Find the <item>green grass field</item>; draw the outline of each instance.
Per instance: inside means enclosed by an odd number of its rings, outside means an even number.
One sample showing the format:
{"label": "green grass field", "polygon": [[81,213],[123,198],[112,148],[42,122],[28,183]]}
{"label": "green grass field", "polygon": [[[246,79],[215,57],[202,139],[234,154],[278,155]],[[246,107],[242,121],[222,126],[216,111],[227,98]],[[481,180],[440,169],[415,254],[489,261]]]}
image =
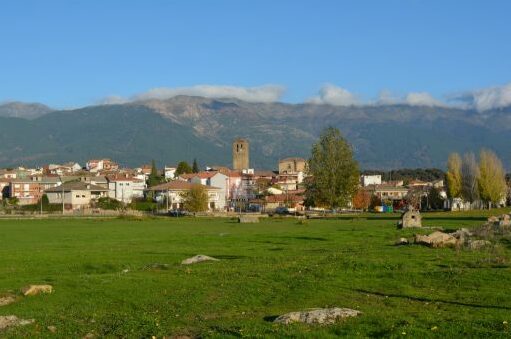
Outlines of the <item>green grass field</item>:
{"label": "green grass field", "polygon": [[[89,333],[102,337],[155,337],[186,335],[193,337],[374,337],[510,337],[511,316],[511,241],[501,240],[495,249],[476,252],[451,249],[432,249],[413,245],[398,247],[392,245],[400,236],[412,236],[414,231],[400,231],[395,228],[395,220],[387,216],[367,215],[356,219],[350,217],[334,220],[310,220],[303,224],[294,219],[269,219],[257,224],[239,224],[231,220],[193,218],[132,220],[126,219],[96,220],[0,220],[0,295],[12,291],[19,293],[19,289],[27,284],[48,283],[55,287],[54,294],[20,298],[18,302],[0,308],[0,314],[36,319],[35,324],[0,332],[0,337],[81,337]],[[362,311],[363,315],[333,326],[278,325],[270,322],[276,315],[303,309],[329,306],[348,307]],[[450,229],[476,226],[484,221],[480,214],[438,214],[426,215],[425,226],[438,226]],[[221,261],[182,266],[180,261],[197,253],[218,257]],[[55,326],[58,332],[50,333],[47,326]],[[168,264],[159,268],[152,268],[152,264]]]}

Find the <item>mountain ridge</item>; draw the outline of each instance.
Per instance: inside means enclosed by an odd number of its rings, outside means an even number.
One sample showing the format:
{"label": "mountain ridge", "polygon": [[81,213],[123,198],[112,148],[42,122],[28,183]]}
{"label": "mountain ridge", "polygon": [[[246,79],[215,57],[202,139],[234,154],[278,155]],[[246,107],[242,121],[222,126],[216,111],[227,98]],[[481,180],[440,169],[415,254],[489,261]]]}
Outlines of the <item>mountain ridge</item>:
{"label": "mountain ridge", "polygon": [[[251,143],[251,165],[256,168],[276,168],[278,159],[291,156],[307,157],[311,146],[324,127],[331,126],[338,127],[353,147],[357,158],[364,169],[387,169],[401,167],[444,167],[449,152],[477,151],[483,147],[494,149],[501,156],[508,169],[511,162],[511,156],[507,154],[506,145],[511,135],[511,107],[483,112],[460,108],[395,105],[335,106],[314,104],[258,103],[246,102],[236,99],[220,99],[185,96],[177,96],[166,100],[153,99],[119,104],[90,106],[76,109],[52,111],[31,119],[0,117],[0,167],[22,164],[29,165],[71,160],[83,162],[92,157],[109,157],[129,166],[136,166],[154,159],[161,163],[174,164],[182,160],[192,161],[195,157],[203,164],[230,165],[231,143],[236,137],[247,137]],[[29,135],[23,140],[17,135]]]}

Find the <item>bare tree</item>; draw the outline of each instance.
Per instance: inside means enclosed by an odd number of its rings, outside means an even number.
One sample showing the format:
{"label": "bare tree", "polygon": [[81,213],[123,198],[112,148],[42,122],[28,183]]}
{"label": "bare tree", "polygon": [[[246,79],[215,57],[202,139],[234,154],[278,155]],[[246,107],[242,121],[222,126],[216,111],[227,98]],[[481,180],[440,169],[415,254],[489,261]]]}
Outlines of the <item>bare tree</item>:
{"label": "bare tree", "polygon": [[480,152],[478,187],[481,199],[488,204],[488,208],[492,208],[492,204],[497,205],[506,195],[507,187],[505,177],[505,172],[501,161],[495,153],[489,150],[482,149]]}
{"label": "bare tree", "polygon": [[478,177],[479,179],[479,169],[476,158],[474,153],[466,153],[463,157],[461,169],[462,179],[462,187],[461,194],[463,199],[471,203],[471,204],[479,200]]}

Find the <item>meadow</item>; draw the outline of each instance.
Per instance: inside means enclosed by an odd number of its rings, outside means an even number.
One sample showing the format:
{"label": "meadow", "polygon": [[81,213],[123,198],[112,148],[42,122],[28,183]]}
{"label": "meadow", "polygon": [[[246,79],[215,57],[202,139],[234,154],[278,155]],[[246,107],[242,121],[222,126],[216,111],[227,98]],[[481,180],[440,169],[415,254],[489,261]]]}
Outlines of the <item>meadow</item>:
{"label": "meadow", "polygon": [[[367,215],[301,222],[292,218],[265,218],[258,224],[240,224],[230,219],[184,218],[0,220],[0,294],[19,293],[20,288],[29,284],[52,284],[55,290],[53,294],[19,298],[17,302],[0,308],[0,314],[35,320],[35,324],[6,330],[0,337],[115,337],[246,337],[401,337],[509,337],[511,317],[511,241],[502,238],[493,249],[478,251],[459,249],[433,249],[416,245],[393,246],[398,237],[410,237],[416,232],[426,234],[432,230],[396,230],[396,216]],[[277,315],[302,309],[331,306],[346,307],[363,311],[362,315],[331,326],[283,325],[271,323]],[[439,213],[426,215],[424,225],[454,230],[461,227],[474,227],[483,223],[486,216],[480,213]],[[221,261],[182,266],[180,261],[198,253],[216,257]],[[48,330],[48,326],[55,326],[55,333]]]}

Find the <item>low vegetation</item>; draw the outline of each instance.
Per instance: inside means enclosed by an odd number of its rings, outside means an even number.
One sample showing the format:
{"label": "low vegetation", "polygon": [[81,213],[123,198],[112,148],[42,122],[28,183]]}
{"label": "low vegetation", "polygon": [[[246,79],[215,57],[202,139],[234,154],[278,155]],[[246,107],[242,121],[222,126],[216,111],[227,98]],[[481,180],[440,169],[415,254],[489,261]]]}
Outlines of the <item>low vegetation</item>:
{"label": "low vegetation", "polygon": [[[396,214],[381,216],[368,214],[355,218],[347,216],[342,219],[298,221],[294,218],[264,219],[260,223],[241,225],[229,219],[190,218],[124,219],[0,220],[0,295],[12,293],[29,284],[51,284],[55,290],[53,294],[20,298],[14,303],[0,307],[0,315],[13,315],[25,319],[36,319],[34,324],[10,329],[0,335],[8,337],[37,337],[42,336],[81,337],[90,334],[100,337],[141,337],[183,335],[194,337],[335,337],[400,336],[421,337],[462,337],[510,336],[511,297],[505,283],[511,279],[511,239],[502,238],[493,248],[477,251],[450,248],[436,249],[416,245],[394,246],[394,242],[401,237],[412,237],[414,232],[426,234],[432,230],[396,230]],[[362,315],[335,325],[326,326],[273,324],[272,319],[284,313],[317,307],[345,307],[361,311]],[[483,223],[485,218],[480,214],[434,213],[424,215],[424,225],[454,230],[461,227],[473,228]],[[203,253],[221,260],[182,267],[181,260]]]}

